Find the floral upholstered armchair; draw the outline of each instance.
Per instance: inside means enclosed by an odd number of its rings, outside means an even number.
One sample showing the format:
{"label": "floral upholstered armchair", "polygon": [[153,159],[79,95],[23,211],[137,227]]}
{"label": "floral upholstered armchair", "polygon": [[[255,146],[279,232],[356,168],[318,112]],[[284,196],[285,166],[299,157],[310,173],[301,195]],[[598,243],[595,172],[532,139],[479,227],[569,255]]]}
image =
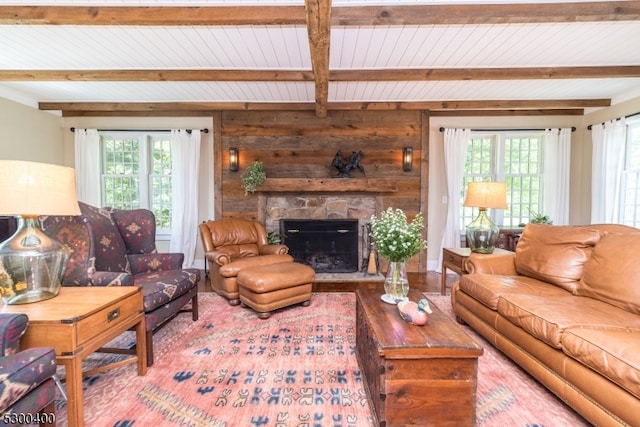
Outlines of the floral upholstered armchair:
{"label": "floral upholstered armchair", "polygon": [[[40,425],[56,425],[50,421],[55,421],[55,401],[56,386],[53,377],[56,372],[56,360],[53,348],[43,347],[30,348],[20,351],[20,339],[26,331],[28,326],[28,319],[25,314],[5,313],[0,313],[0,412],[2,416],[1,420],[8,424],[21,425],[24,421],[35,420],[40,421]],[[41,417],[34,416],[40,412]]]}
{"label": "floral upholstered armchair", "polygon": [[43,230],[68,247],[71,253],[62,282],[62,286],[117,286],[134,285],[142,288],[147,338],[147,362],[150,367],[153,363],[153,333],[181,312],[190,311],[194,322],[198,319],[197,285],[200,278],[199,270],[182,268],[184,253],[157,253],[155,242],[155,215],[147,209],[127,210],[98,208],[79,202],[82,216],[49,216],[42,219]]}

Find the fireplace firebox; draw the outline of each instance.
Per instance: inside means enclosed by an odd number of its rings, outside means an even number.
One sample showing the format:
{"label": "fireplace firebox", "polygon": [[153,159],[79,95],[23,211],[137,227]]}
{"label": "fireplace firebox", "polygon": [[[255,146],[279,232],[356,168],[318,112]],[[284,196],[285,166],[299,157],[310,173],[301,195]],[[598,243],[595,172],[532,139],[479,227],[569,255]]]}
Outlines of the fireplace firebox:
{"label": "fireplace firebox", "polygon": [[289,254],[293,256],[295,261],[311,266],[316,273],[348,273],[358,271],[358,219],[323,220],[295,219],[280,219],[280,233],[283,237],[283,243],[289,247]]}

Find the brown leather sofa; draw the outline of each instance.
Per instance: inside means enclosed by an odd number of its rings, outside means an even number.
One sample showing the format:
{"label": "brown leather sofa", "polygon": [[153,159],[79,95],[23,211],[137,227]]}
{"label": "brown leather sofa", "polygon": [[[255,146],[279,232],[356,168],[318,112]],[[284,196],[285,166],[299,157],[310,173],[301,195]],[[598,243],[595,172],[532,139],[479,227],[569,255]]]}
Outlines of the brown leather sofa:
{"label": "brown leather sofa", "polygon": [[497,255],[474,254],[468,259],[466,270],[472,273],[463,276],[452,288],[452,305],[457,316],[522,367],[591,423],[598,425],[640,425],[640,262],[635,258],[640,251],[640,230],[620,225],[559,226],[530,224],[525,229],[513,254]]}
{"label": "brown leather sofa", "polygon": [[240,305],[239,290],[236,278],[240,271],[247,268],[285,262],[292,262],[293,258],[288,253],[288,247],[280,244],[269,244],[267,240],[267,234],[263,225],[256,221],[240,219],[223,219],[203,222],[199,225],[199,229],[205,253],[205,257],[210,269],[211,286],[214,291],[228,299],[230,305]]}

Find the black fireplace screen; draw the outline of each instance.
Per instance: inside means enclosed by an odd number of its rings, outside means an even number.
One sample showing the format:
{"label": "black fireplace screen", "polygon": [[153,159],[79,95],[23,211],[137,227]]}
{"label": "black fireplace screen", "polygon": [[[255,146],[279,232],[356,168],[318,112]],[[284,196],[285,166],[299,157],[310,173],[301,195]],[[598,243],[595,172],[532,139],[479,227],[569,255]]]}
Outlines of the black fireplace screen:
{"label": "black fireplace screen", "polygon": [[358,271],[358,219],[318,220],[280,219],[280,233],[284,238],[283,243],[289,247],[289,254],[293,256],[295,261],[311,266],[318,273],[345,273]]}

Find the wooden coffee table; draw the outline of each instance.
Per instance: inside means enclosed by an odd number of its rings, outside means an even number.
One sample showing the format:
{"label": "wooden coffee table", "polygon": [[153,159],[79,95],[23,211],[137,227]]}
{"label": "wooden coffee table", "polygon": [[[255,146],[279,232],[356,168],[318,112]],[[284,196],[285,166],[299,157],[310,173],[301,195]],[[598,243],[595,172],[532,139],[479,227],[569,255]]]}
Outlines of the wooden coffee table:
{"label": "wooden coffee table", "polygon": [[[396,306],[381,302],[382,290],[358,289],[356,293],[356,354],[363,374],[365,387],[373,413],[378,425],[387,427],[412,425],[431,426],[470,426],[475,424],[475,417],[478,356],[482,355],[483,349],[454,322],[431,303],[433,314],[429,314],[428,323],[423,326],[415,326],[401,319]],[[409,294],[410,301],[418,301],[425,296],[413,288]]]}
{"label": "wooden coffee table", "polygon": [[134,286],[119,286],[115,287],[63,287],[59,295],[51,299],[29,304],[1,306],[0,312],[15,313],[25,313],[29,319],[29,325],[25,334],[21,340],[21,347],[54,347],[57,363],[65,367],[67,395],[68,420],[71,427],[84,426],[82,376],[82,363],[83,359],[129,329],[135,327],[136,333],[136,353],[134,357],[112,364],[103,366],[91,372],[101,371],[136,362],[139,375],[146,375],[146,340],[144,316],[141,289]]}

